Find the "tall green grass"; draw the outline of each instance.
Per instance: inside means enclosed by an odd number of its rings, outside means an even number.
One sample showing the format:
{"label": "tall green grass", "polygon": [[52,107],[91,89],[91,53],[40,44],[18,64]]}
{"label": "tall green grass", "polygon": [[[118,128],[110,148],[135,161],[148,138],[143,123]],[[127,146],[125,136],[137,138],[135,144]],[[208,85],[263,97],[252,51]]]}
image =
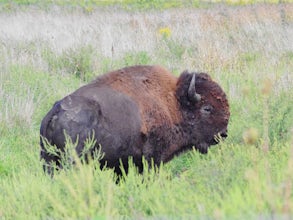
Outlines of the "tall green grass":
{"label": "tall green grass", "polygon": [[[81,43],[68,48],[57,48],[58,42],[47,41],[46,36],[37,33],[38,39],[34,41],[20,38],[7,39],[0,34],[0,153],[0,219],[110,219],[114,218],[137,219],[153,218],[158,219],[281,219],[292,218],[293,212],[293,86],[293,48],[289,45],[292,27],[291,5],[286,8],[285,25],[280,17],[280,5],[237,8],[228,7],[209,9],[197,15],[198,20],[194,20],[196,29],[183,30],[190,27],[183,8],[184,16],[179,16],[177,21],[171,20],[163,24],[147,23],[160,17],[156,14],[137,14],[136,23],[132,20],[126,30],[132,25],[135,30],[144,33],[154,33],[144,38],[125,32],[125,45],[116,44],[110,53],[97,49],[97,37],[85,44]],[[157,168],[147,169],[141,176],[130,162],[130,173],[116,185],[112,169],[96,170],[97,162],[92,161],[88,164],[77,163],[76,167],[61,172],[52,179],[43,173],[42,165],[39,159],[39,128],[41,120],[55,102],[100,74],[118,68],[136,64],[162,64],[177,75],[185,69],[209,72],[227,93],[230,102],[231,116],[229,127],[229,137],[223,142],[211,148],[207,155],[201,155],[194,150],[179,156],[170,162]],[[138,38],[148,46],[150,50],[137,50],[126,47],[132,44],[128,40],[134,41]],[[66,16],[79,15],[81,20],[90,16],[73,10]],[[104,12],[114,20],[118,12],[114,6],[113,13]],[[110,18],[107,22],[108,27],[117,27]],[[41,15],[51,17],[51,12],[39,11]],[[236,13],[244,19],[233,17]],[[176,27],[179,22],[184,28]],[[263,7],[272,11],[263,11]],[[128,19],[129,13],[123,14]],[[220,15],[224,11],[226,15]]]}

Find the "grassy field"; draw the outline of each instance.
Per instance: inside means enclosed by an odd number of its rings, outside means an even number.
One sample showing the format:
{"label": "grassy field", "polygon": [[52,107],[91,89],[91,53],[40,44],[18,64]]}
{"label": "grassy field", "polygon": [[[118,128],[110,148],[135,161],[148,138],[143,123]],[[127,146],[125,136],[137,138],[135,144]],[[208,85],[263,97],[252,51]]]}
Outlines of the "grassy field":
{"label": "grassy field", "polygon": [[[151,1],[160,9],[148,10],[136,6],[130,10],[113,5],[97,6],[100,1],[81,1],[94,3],[87,10],[81,5],[74,7],[65,7],[67,1],[58,1],[39,7],[40,1],[5,1],[1,2],[0,27],[0,219],[190,219],[293,219],[293,7],[292,3],[241,5],[243,4],[219,4],[197,8],[186,5],[167,7],[161,4],[165,1]],[[223,87],[229,98],[231,113],[228,138],[222,143],[212,148],[206,156],[194,151],[179,156],[167,164],[139,175],[133,166],[125,180],[115,185],[113,170],[97,170],[94,162],[87,165],[77,164],[76,168],[59,174],[53,179],[43,174],[39,154],[39,130],[40,122],[54,102],[101,74],[111,70],[134,64],[160,64],[178,76],[184,69],[208,72]],[[120,1],[127,8],[126,1]]]}

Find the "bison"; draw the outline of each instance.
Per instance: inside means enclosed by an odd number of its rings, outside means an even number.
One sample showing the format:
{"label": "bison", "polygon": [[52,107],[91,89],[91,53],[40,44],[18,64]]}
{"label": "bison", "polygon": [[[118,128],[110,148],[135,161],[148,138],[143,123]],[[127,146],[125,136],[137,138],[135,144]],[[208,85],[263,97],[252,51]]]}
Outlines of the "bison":
{"label": "bison", "polygon": [[90,135],[94,135],[96,143],[91,152],[99,147],[104,156],[100,161],[101,166],[106,166],[114,169],[117,174],[121,174],[121,164],[127,173],[129,157],[137,167],[139,171],[143,172],[143,165],[142,158],[157,165],[161,163],[167,162],[180,153],[193,148],[204,154],[208,152],[209,146],[217,144],[221,138],[227,138],[227,128],[230,115],[229,106],[226,95],[219,85],[206,73],[191,73],[184,71],[178,78],[165,69],[159,66],[133,66],[110,72],[100,76],[88,84],[83,86],[54,104],[42,121],[40,131],[40,143],[41,149],[40,156],[44,161],[44,169],[50,173],[50,165],[54,163],[60,166],[60,157],[49,152],[45,146],[44,140],[62,151],[66,143],[65,132],[73,141],[77,141],[76,151],[79,156],[83,150],[85,141]]}

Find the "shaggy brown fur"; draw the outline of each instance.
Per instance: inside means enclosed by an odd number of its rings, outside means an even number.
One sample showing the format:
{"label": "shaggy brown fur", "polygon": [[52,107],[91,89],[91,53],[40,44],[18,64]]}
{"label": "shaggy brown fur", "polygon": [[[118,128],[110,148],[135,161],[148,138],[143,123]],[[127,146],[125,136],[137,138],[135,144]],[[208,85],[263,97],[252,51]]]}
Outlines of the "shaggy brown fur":
{"label": "shaggy brown fur", "polygon": [[169,124],[169,125],[177,123],[182,119],[179,110],[179,106],[174,92],[176,89],[177,78],[165,69],[159,66],[135,66],[129,67],[117,71],[111,72],[97,79],[94,83],[97,87],[104,85],[106,85],[122,93],[130,96],[139,106],[142,122],[142,126],[141,131],[146,135],[151,129],[151,128],[163,123]]}

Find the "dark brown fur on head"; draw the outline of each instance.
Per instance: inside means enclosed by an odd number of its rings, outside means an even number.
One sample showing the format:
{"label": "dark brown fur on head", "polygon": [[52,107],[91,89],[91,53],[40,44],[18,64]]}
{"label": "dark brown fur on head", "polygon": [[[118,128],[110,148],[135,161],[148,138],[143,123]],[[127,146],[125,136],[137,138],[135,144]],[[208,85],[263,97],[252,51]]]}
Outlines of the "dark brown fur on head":
{"label": "dark brown fur on head", "polygon": [[[183,115],[185,126],[190,128],[191,133],[190,135],[192,144],[202,153],[206,153],[210,145],[218,143],[214,136],[219,135],[224,138],[227,136],[227,128],[230,115],[229,106],[226,95],[218,84],[212,80],[208,74],[204,73],[189,73],[185,70],[178,79],[176,95],[180,105],[181,111]],[[186,93],[190,84],[193,75],[195,75],[195,91],[200,95],[201,99],[197,102],[189,99]]]}

